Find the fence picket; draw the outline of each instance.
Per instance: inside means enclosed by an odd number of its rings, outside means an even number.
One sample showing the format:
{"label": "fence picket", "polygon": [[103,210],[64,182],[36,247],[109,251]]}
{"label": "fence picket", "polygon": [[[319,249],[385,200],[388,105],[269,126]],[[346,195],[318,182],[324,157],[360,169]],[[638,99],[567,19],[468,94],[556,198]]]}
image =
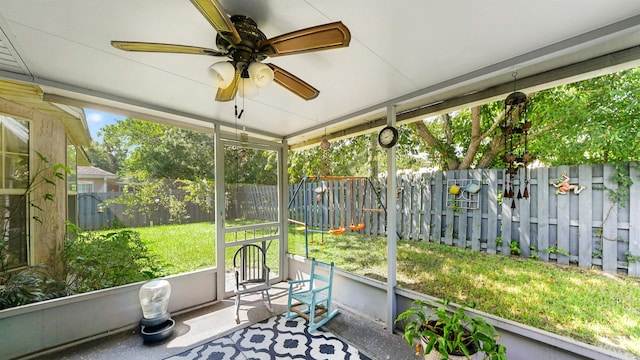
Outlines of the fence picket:
{"label": "fence picket", "polygon": [[[529,257],[531,254],[531,234],[530,225],[531,221],[530,216],[531,203],[529,199],[522,198],[518,201],[517,199],[519,214],[519,244],[521,252],[521,256],[525,257]],[[518,190],[523,192],[524,188]],[[523,170],[527,172],[527,169]]]}
{"label": "fence picket", "polygon": [[[466,248],[467,244],[467,219],[468,213],[467,204],[462,205],[464,206],[460,206],[458,213],[458,221],[457,240],[456,242],[458,247],[462,248]],[[468,179],[468,170],[460,170],[462,171],[457,171],[457,175],[458,179]]]}
{"label": "fence picket", "polygon": [[[366,213],[368,218],[371,220],[371,226],[367,225],[365,229],[368,229],[367,235],[377,235],[378,223],[378,214],[374,212],[368,211]],[[375,194],[376,189],[372,189],[368,194],[367,198],[367,202],[366,208],[372,209],[376,207],[376,192]],[[367,221],[366,224],[370,224]]]}
{"label": "fence picket", "polygon": [[431,241],[431,212],[432,200],[431,185],[432,187],[431,176],[427,173],[421,174],[422,181],[421,185],[422,203],[422,215],[421,219],[422,233],[422,240],[427,242]]}
{"label": "fence picket", "polygon": [[487,252],[490,254],[497,254],[496,239],[498,236],[498,193],[501,189],[498,185],[498,170],[492,169],[488,170],[487,199],[488,197],[487,213],[488,222],[487,231]]}
{"label": "fence picket", "polygon": [[481,187],[479,198],[478,209],[474,210],[472,214],[471,237],[471,249],[474,251],[480,251],[481,248],[480,239],[482,231],[482,220],[483,198],[482,194],[485,190],[483,185],[482,170],[471,170],[471,178],[477,180]]}
{"label": "fence picket", "polygon": [[433,241],[439,245],[442,241],[442,216],[443,194],[443,187],[446,192],[446,186],[443,186],[443,172],[438,172],[435,176],[435,187],[433,195],[434,200],[433,202],[434,222],[432,228],[433,237]]}
{"label": "fence picket", "polygon": [[410,214],[411,208],[410,199],[409,195],[411,190],[406,176],[398,176],[397,183],[398,189],[396,189],[398,211],[397,213],[402,215],[398,219],[397,231],[400,232],[402,238],[409,239],[409,234]]}
{"label": "fence picket", "polygon": [[638,224],[638,219],[640,219],[640,197],[640,171],[638,163],[632,163],[630,166],[630,177],[633,182],[630,188],[629,195],[630,202],[629,209],[630,214],[629,217],[630,221],[629,230],[629,246],[627,260],[629,264],[628,267],[628,275],[636,277],[640,277],[640,224]]}
{"label": "fence picket", "polygon": [[[509,255],[510,253],[510,244],[512,240],[512,212],[511,205],[514,199],[503,197],[502,201],[501,224],[502,247],[501,250],[502,254]],[[507,185],[508,174],[503,174],[503,184]],[[513,184],[509,184],[509,186],[513,186]],[[511,191],[508,188],[507,191]]]}
{"label": "fence picket", "polygon": [[551,205],[549,199],[549,168],[538,168],[534,170],[536,174],[537,214],[537,238],[540,260],[545,261],[549,261],[549,254],[546,250],[549,246],[549,209]]}
{"label": "fence picket", "polygon": [[410,238],[414,240],[419,240],[420,219],[420,215],[422,207],[420,194],[421,194],[419,183],[419,175],[413,175],[410,179],[410,191],[411,205],[409,209],[411,213]]}
{"label": "fence picket", "polygon": [[[453,245],[453,233],[454,215],[454,211],[452,207],[446,205],[445,216],[445,232],[444,243],[447,245]],[[444,182],[445,186],[445,192],[449,192],[449,180],[453,180],[455,172],[453,171],[446,171],[446,181]],[[447,195],[445,193],[445,200]]]}
{"label": "fence picket", "polygon": [[578,167],[579,171],[578,184],[587,188],[579,194],[579,205],[578,214],[579,222],[578,231],[579,235],[578,242],[578,263],[581,268],[591,268],[592,264],[593,252],[592,246],[593,230],[592,226],[593,192],[589,189],[593,189],[592,178],[592,167],[589,165],[581,165]]}
{"label": "fence picket", "polygon": [[604,164],[604,170],[603,181],[605,193],[603,197],[603,217],[602,240],[602,269],[607,272],[615,273],[617,270],[617,244],[618,230],[617,232],[618,205],[616,201],[608,196],[608,191],[618,192],[618,185],[614,179],[616,172],[615,165],[611,164]]}
{"label": "fence picket", "polygon": [[[558,252],[556,261],[561,264],[569,264],[569,256],[564,254],[568,254],[570,249],[570,197],[572,192],[567,192],[565,195],[558,194],[557,197],[557,240],[556,245]],[[559,179],[563,174],[570,175],[569,168],[568,166],[559,166],[558,171]]]}

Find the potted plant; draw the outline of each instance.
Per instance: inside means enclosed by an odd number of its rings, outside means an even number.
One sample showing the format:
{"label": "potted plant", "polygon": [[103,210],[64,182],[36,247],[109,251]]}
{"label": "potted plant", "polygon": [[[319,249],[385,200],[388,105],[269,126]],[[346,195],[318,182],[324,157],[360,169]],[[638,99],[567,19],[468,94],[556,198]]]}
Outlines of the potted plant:
{"label": "potted plant", "polygon": [[436,303],[420,300],[415,300],[411,308],[398,315],[396,322],[406,322],[403,337],[409,345],[416,348],[416,355],[424,354],[424,359],[476,359],[480,353],[485,353],[484,359],[501,360],[506,358],[506,348],[498,343],[499,335],[494,327],[479,316],[472,317],[465,312],[463,306],[452,312],[448,310],[449,300],[441,300]]}

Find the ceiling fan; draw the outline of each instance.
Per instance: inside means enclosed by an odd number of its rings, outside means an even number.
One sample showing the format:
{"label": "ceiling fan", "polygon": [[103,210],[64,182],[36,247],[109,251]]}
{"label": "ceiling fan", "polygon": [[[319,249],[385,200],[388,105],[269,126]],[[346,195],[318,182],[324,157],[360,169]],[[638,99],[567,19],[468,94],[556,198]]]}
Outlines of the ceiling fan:
{"label": "ceiling fan", "polygon": [[127,51],[197,54],[228,58],[229,60],[218,62],[211,66],[219,88],[215,97],[216,101],[229,101],[234,99],[237,92],[242,96],[248,96],[258,88],[264,86],[273,81],[306,100],[314,99],[319,95],[319,91],[301,79],[274,64],[265,64],[261,62],[268,57],[272,57],[344,47],[348,46],[351,38],[349,30],[342,22],[329,23],[295,31],[268,39],[258,27],[254,19],[241,15],[228,16],[218,0],[191,0],[191,2],[209,22],[216,31],[216,49],[193,46],[158,43],[123,41],[111,41],[111,45],[119,49]]}

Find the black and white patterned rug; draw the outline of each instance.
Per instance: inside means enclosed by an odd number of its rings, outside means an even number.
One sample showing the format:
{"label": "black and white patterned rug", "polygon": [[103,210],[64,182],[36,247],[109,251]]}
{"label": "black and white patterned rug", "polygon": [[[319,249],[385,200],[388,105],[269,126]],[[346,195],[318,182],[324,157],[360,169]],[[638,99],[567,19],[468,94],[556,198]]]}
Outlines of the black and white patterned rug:
{"label": "black and white patterned rug", "polygon": [[307,320],[299,317],[287,320],[284,315],[279,315],[239,330],[229,335],[211,341],[166,359],[169,360],[194,360],[198,359],[217,360],[301,359],[318,360],[340,360],[344,359],[357,360],[372,360],[356,349],[322,328],[309,333],[307,326]]}

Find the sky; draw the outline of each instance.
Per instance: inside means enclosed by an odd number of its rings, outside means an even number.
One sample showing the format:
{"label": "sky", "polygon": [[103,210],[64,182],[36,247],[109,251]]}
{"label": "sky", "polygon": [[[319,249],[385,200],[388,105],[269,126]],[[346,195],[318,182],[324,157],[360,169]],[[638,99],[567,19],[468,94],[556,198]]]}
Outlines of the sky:
{"label": "sky", "polygon": [[126,118],[124,116],[107,113],[85,108],[84,111],[87,122],[92,139],[97,142],[101,142],[102,138],[97,136],[97,132],[104,126],[110,124],[114,124],[118,120],[123,120]]}

